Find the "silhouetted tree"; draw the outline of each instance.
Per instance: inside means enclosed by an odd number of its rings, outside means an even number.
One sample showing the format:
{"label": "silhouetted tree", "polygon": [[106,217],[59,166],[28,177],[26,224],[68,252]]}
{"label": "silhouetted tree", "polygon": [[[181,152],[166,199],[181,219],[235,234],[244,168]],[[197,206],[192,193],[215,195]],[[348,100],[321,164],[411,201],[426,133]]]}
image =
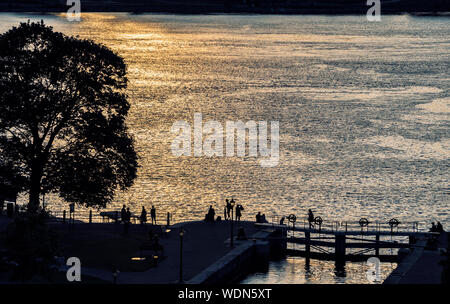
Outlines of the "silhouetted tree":
{"label": "silhouetted tree", "polygon": [[4,164],[14,169],[14,174],[19,175],[26,179],[25,188],[29,193],[29,211],[38,210],[40,193],[57,192],[65,201],[80,203],[85,205],[102,207],[111,201],[117,188],[125,189],[131,186],[136,176],[137,162],[133,139],[129,134],[125,122],[129,107],[125,90],[127,85],[126,66],[123,59],[106,47],[89,40],[83,40],[56,32],[42,23],[22,23],[0,36],[0,151]]}

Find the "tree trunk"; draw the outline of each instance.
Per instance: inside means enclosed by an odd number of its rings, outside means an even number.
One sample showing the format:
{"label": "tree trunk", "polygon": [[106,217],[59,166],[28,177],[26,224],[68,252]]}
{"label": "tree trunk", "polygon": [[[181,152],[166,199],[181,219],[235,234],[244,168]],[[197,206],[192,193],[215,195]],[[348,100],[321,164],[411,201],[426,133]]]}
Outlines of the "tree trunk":
{"label": "tree trunk", "polygon": [[31,170],[30,183],[29,196],[28,211],[31,212],[36,212],[39,207],[40,203],[41,184],[42,176],[42,167],[39,161],[35,160],[33,163]]}

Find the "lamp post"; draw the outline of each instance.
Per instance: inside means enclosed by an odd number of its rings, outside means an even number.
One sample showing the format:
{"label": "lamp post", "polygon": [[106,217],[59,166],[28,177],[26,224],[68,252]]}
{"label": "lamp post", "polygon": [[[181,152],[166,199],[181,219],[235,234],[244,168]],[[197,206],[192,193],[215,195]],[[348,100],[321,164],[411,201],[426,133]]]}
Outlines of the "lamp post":
{"label": "lamp post", "polygon": [[234,214],[233,215],[234,206],[235,204],[233,200],[232,200],[230,204],[231,206],[231,223],[230,240],[230,247],[233,247],[234,246],[233,237],[233,230]]}
{"label": "lamp post", "polygon": [[183,283],[183,277],[182,279],[183,271],[183,264],[182,266],[183,258],[183,241],[184,231],[182,227],[181,226],[179,234],[180,238],[180,260],[179,277],[179,283]]}

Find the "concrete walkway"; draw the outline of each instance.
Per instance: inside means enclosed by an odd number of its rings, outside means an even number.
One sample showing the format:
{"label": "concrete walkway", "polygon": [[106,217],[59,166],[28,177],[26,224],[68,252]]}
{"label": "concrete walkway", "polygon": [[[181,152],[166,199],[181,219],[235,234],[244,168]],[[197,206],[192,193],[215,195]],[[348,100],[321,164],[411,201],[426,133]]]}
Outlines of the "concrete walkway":
{"label": "concrete walkway", "polygon": [[[160,237],[160,242],[164,249],[164,255],[167,257],[161,261],[158,266],[142,272],[120,272],[117,278],[117,283],[122,284],[156,284],[177,283],[179,279],[180,253],[180,244],[179,227],[183,227],[184,231],[183,244],[183,281],[187,281],[195,276],[224,256],[231,251],[229,243],[230,231],[230,222],[226,221],[215,223],[193,222],[182,223],[172,226],[170,232],[164,237]],[[105,269],[86,267],[82,267],[82,274],[98,278],[111,283],[113,279],[111,271]],[[256,233],[258,229],[254,227],[253,222],[241,222],[239,226],[243,226],[248,237]],[[238,226],[235,222],[234,226],[236,236]],[[115,224],[95,224],[98,225],[107,225],[112,226]],[[89,223],[83,226],[88,228]],[[138,251],[135,256],[140,256]]]}
{"label": "concrete walkway", "polygon": [[443,265],[440,263],[446,259],[441,253],[448,248],[448,233],[442,233],[438,242],[437,250],[426,250],[423,248],[416,248],[403,260],[385,281],[384,284],[441,284],[441,278],[443,270]]}

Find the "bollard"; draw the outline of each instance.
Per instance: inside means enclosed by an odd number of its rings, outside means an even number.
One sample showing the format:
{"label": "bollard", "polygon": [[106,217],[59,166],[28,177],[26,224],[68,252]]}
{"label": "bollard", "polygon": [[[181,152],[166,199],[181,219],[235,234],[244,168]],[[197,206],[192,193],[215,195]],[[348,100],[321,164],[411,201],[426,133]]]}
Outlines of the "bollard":
{"label": "bollard", "polygon": [[93,223],[92,222],[92,210],[90,210],[89,215],[89,224]]}
{"label": "bollard", "polygon": [[379,251],[380,247],[379,249],[380,243],[380,235],[378,234],[376,234],[375,239],[376,239],[375,242],[375,253],[376,257],[379,257]]}
{"label": "bollard", "polygon": [[336,265],[342,266],[345,265],[346,256],[346,235],[343,233],[336,233],[335,236],[335,259]]}
{"label": "bollard", "polygon": [[310,262],[310,232],[305,232],[305,252],[306,264],[309,264]]}

